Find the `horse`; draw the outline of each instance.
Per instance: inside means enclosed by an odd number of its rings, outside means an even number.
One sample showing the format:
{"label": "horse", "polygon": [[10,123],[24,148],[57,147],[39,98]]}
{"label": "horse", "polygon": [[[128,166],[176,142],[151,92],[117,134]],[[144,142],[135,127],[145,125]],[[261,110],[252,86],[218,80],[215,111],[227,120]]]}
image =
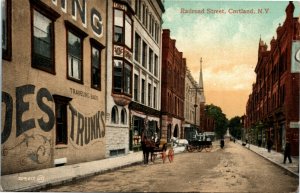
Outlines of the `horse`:
{"label": "horse", "polygon": [[147,138],[147,137],[144,133],[143,131],[142,135],[142,139],[141,144],[143,152],[143,158],[144,164],[148,164],[149,158],[149,153],[151,153],[151,161],[153,161],[153,156],[155,145],[155,141],[149,138]]}

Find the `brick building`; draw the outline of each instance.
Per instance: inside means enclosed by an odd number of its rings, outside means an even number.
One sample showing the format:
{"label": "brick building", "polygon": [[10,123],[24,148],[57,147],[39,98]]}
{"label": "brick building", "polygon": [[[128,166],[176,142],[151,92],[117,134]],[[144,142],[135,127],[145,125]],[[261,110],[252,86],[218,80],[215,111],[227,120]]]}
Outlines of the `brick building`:
{"label": "brick building", "polygon": [[161,118],[162,138],[166,138],[168,141],[172,136],[177,137],[182,137],[183,130],[182,125],[184,118],[185,77],[186,69],[186,60],[182,56],[182,52],[178,51],[175,44],[176,40],[170,38],[170,30],[164,28],[162,38],[162,76],[161,103]]}
{"label": "brick building", "polygon": [[270,50],[267,49],[267,45],[260,38],[258,49],[258,61],[255,69],[256,77],[256,82],[253,84],[252,91],[247,102],[245,124],[245,137],[249,139],[250,142],[265,145],[268,139],[272,140],[274,144],[273,148],[277,151],[281,152],[287,139],[292,143],[292,155],[299,155],[299,71],[293,71],[293,67],[292,65],[294,58],[292,48],[294,44],[299,43],[300,37],[300,31],[299,18],[293,17],[294,7],[294,3],[290,2],[286,8],[286,18],[283,24],[277,28],[277,38],[273,38],[270,43]]}
{"label": "brick building", "polygon": [[106,39],[106,1],[91,0],[87,1],[74,0],[70,1],[46,0],[4,0],[2,8],[3,13],[2,24],[3,28],[2,45],[3,84],[2,97],[2,174],[6,174],[52,167],[64,164],[69,164],[101,159],[105,157],[105,99],[106,81],[105,77],[106,67],[105,45]]}

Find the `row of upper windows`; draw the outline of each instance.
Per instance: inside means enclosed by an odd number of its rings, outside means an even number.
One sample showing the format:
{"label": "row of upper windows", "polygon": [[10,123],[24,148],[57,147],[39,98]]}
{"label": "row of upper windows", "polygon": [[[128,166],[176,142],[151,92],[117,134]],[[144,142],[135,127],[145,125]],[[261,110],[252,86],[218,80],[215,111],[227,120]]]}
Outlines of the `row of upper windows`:
{"label": "row of upper windows", "polygon": [[[145,79],[141,78],[141,80],[139,76],[140,75],[134,74],[134,101],[139,102],[140,102],[145,105],[146,105],[146,98],[148,103],[147,105],[150,107],[153,107],[155,110],[157,107],[157,93],[157,88],[156,86],[151,84],[152,83],[148,83],[148,90],[146,93],[146,83]],[[147,96],[149,97],[146,97]]]}
{"label": "row of upper windows", "polygon": [[[56,73],[55,70],[55,27],[54,23],[60,16],[58,13],[50,9],[45,9],[46,5],[40,2],[35,4],[35,1],[31,1],[32,5],[31,12],[31,24],[33,32],[31,36],[32,47],[31,51],[32,67],[38,69],[54,74]],[[87,34],[68,21],[65,21],[65,24],[67,32],[67,42],[66,46],[67,52],[67,79],[83,84],[83,69],[84,64],[83,57],[83,43]],[[105,47],[92,38],[90,38],[91,48],[91,87],[101,91],[101,51]],[[11,0],[4,0],[3,3],[5,11],[2,18],[3,28],[2,42],[3,58],[9,60],[11,60],[11,8]]]}
{"label": "row of upper windows", "polygon": [[136,0],[135,5],[135,10],[137,17],[142,23],[148,31],[151,36],[152,37],[153,37],[156,42],[159,43],[160,28],[159,21],[158,23],[154,17],[154,14],[150,12],[150,10],[147,5],[140,0]]}
{"label": "row of upper windows", "polygon": [[158,55],[154,53],[154,52],[147,44],[144,40],[142,40],[139,34],[135,33],[135,39],[134,54],[134,58],[137,62],[142,64],[142,66],[149,70],[149,72],[154,74],[154,76],[158,77],[159,64]]}

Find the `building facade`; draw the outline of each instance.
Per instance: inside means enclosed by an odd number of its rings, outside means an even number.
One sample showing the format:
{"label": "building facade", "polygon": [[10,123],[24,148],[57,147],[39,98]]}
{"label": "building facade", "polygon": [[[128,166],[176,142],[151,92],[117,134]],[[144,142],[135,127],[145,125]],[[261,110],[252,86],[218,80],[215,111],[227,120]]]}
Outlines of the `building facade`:
{"label": "building facade", "polygon": [[134,31],[133,36],[134,40],[133,67],[133,101],[129,104],[130,120],[129,138],[130,136],[129,146],[131,150],[138,150],[141,146],[140,136],[143,129],[147,128],[149,132],[153,137],[156,132],[160,139],[161,133],[160,119],[161,103],[161,39],[162,15],[165,10],[161,0],[136,0],[135,2]]}
{"label": "building facade", "polygon": [[3,14],[2,23],[3,27],[2,46],[3,84],[2,89],[2,174],[21,172],[100,159],[105,158],[105,104],[106,76],[106,1],[91,0],[87,1],[83,0],[61,1],[55,0],[4,0],[2,8]]}
{"label": "building facade", "polygon": [[294,56],[292,48],[300,42],[300,29],[299,18],[293,17],[294,9],[295,8],[293,3],[289,1],[286,11],[286,18],[283,24],[277,28],[277,39],[273,38],[270,43],[270,50],[267,49],[267,45],[261,40],[259,41],[258,56],[258,61],[255,69],[256,77],[256,81],[253,85],[252,92],[249,96],[246,108],[245,129],[245,137],[249,139],[250,142],[265,145],[270,138],[274,144],[273,149],[279,152],[283,150],[286,141],[289,140],[292,146],[292,155],[299,155],[299,71],[294,71],[293,68],[292,63],[297,61]]}
{"label": "building facade", "polygon": [[128,153],[129,149],[129,111],[128,106],[132,99],[133,93],[132,94],[133,58],[133,39],[134,13],[134,7],[132,1],[122,1],[117,0],[115,1],[108,1],[108,5],[107,14],[111,17],[107,17],[108,32],[107,35],[107,74],[106,109],[107,112],[106,117],[106,126],[107,130],[106,141],[107,139],[106,148],[106,156],[109,157]]}
{"label": "building facade", "polygon": [[185,97],[184,102],[185,100],[184,111],[184,122],[183,126],[184,130],[183,135],[181,138],[189,139],[193,136],[196,131],[200,131],[200,97],[201,97],[199,84],[195,81],[191,74],[190,70],[186,67],[185,82]]}
{"label": "building facade", "polygon": [[169,141],[172,136],[177,137],[183,137],[183,130],[182,126],[184,119],[184,108],[185,82],[186,64],[186,60],[182,56],[182,52],[178,51],[175,44],[177,40],[171,39],[170,34],[170,30],[164,28],[162,36],[162,74],[162,78],[161,101],[161,119],[162,137]]}
{"label": "building facade", "polygon": [[108,2],[108,15],[112,16],[108,18],[108,31],[107,78],[106,108],[107,112],[106,119],[107,134],[106,153],[107,157],[123,154],[127,154],[131,150],[139,150],[141,146],[140,141],[141,131],[146,127],[156,132],[160,129],[160,110],[161,70],[161,36],[162,14],[164,11],[163,3],[159,0],[153,1],[144,1],[138,0],[134,1],[126,0],[116,0]]}

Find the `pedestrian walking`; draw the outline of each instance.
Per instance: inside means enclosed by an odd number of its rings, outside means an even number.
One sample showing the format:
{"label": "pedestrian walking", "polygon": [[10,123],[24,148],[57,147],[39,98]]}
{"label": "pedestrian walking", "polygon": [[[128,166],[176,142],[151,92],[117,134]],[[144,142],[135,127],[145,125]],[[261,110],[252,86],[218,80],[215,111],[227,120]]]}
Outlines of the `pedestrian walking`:
{"label": "pedestrian walking", "polygon": [[269,153],[270,153],[273,145],[273,142],[270,138],[267,143],[267,148]]}
{"label": "pedestrian walking", "polygon": [[287,157],[289,159],[289,163],[292,163],[291,154],[291,145],[289,141],[287,139],[284,152],[284,159],[283,163],[285,164],[286,162]]}
{"label": "pedestrian walking", "polygon": [[224,147],[224,141],[223,137],[220,141],[220,145],[223,150]]}

